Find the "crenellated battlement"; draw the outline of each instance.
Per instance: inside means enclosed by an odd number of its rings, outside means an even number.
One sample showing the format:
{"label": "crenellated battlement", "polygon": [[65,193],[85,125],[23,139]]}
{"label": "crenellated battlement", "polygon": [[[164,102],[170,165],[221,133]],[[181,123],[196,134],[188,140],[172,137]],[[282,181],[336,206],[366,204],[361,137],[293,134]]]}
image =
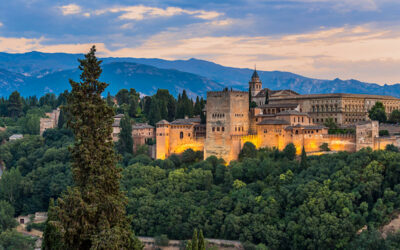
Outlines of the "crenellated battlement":
{"label": "crenellated battlement", "polygon": [[352,134],[323,134],[322,136],[323,138],[332,139],[336,139],[334,138],[341,139],[345,138],[348,139],[355,139],[356,137],[356,135]]}
{"label": "crenellated battlement", "polygon": [[248,92],[244,91],[234,90],[224,90],[222,91],[211,91],[207,92],[207,98],[212,97],[225,97],[233,94],[248,95]]}

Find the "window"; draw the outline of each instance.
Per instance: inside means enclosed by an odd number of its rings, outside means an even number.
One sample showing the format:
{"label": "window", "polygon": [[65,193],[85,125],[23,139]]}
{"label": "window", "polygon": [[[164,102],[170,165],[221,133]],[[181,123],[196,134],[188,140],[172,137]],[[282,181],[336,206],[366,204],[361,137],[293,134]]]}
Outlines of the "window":
{"label": "window", "polygon": [[220,131],[220,127],[217,127],[217,131]]}
{"label": "window", "polygon": [[184,135],[183,132],[180,132],[180,139],[183,139]]}
{"label": "window", "polygon": [[296,129],[295,134],[298,134],[298,130],[297,131]]}
{"label": "window", "polygon": [[214,132],[215,131],[215,127],[212,127],[212,131]]}
{"label": "window", "polygon": [[190,133],[188,133],[188,137],[190,137]]}
{"label": "window", "polygon": [[224,131],[224,127],[222,127],[222,131]]}

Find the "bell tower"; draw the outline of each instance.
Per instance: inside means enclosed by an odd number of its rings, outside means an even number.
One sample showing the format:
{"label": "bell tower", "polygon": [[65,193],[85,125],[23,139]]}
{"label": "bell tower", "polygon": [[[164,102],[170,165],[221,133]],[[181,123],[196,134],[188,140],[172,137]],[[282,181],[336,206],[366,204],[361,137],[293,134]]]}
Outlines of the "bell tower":
{"label": "bell tower", "polygon": [[251,80],[249,83],[249,88],[250,94],[252,98],[256,96],[262,89],[262,82],[260,80],[257,72],[256,69],[255,69],[252,75]]}

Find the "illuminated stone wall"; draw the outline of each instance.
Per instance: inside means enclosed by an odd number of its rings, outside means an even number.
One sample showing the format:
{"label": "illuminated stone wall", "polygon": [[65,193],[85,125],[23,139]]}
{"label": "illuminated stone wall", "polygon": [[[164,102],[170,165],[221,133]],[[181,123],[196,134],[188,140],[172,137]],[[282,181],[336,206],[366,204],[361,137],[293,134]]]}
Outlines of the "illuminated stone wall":
{"label": "illuminated stone wall", "polygon": [[156,127],[156,159],[166,159],[169,155],[169,146],[170,138],[169,133],[170,135],[170,125],[168,124],[157,124]]}
{"label": "illuminated stone wall", "polygon": [[183,153],[186,149],[191,149],[195,151],[204,151],[204,144],[205,138],[202,137],[198,138],[195,137],[194,129],[194,125],[184,125],[162,124],[157,124],[156,131],[156,159],[163,159],[167,158],[173,154],[179,154]]}
{"label": "illuminated stone wall", "polygon": [[240,136],[248,135],[249,129],[249,105],[248,92],[225,90],[226,91],[212,92],[207,92],[207,102],[206,106],[207,112],[206,137],[205,143],[204,158],[213,155],[224,159],[227,163],[233,160],[237,159],[241,147],[240,140]]}

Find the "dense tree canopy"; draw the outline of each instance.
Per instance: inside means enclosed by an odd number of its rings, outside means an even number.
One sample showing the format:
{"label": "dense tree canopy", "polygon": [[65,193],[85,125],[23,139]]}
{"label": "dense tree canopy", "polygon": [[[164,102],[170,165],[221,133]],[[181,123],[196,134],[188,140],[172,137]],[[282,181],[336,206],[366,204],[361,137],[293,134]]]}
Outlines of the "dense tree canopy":
{"label": "dense tree canopy", "polygon": [[368,111],[369,117],[372,120],[378,121],[382,123],[382,122],[386,122],[387,118],[384,105],[380,102],[376,102],[374,106]]}

